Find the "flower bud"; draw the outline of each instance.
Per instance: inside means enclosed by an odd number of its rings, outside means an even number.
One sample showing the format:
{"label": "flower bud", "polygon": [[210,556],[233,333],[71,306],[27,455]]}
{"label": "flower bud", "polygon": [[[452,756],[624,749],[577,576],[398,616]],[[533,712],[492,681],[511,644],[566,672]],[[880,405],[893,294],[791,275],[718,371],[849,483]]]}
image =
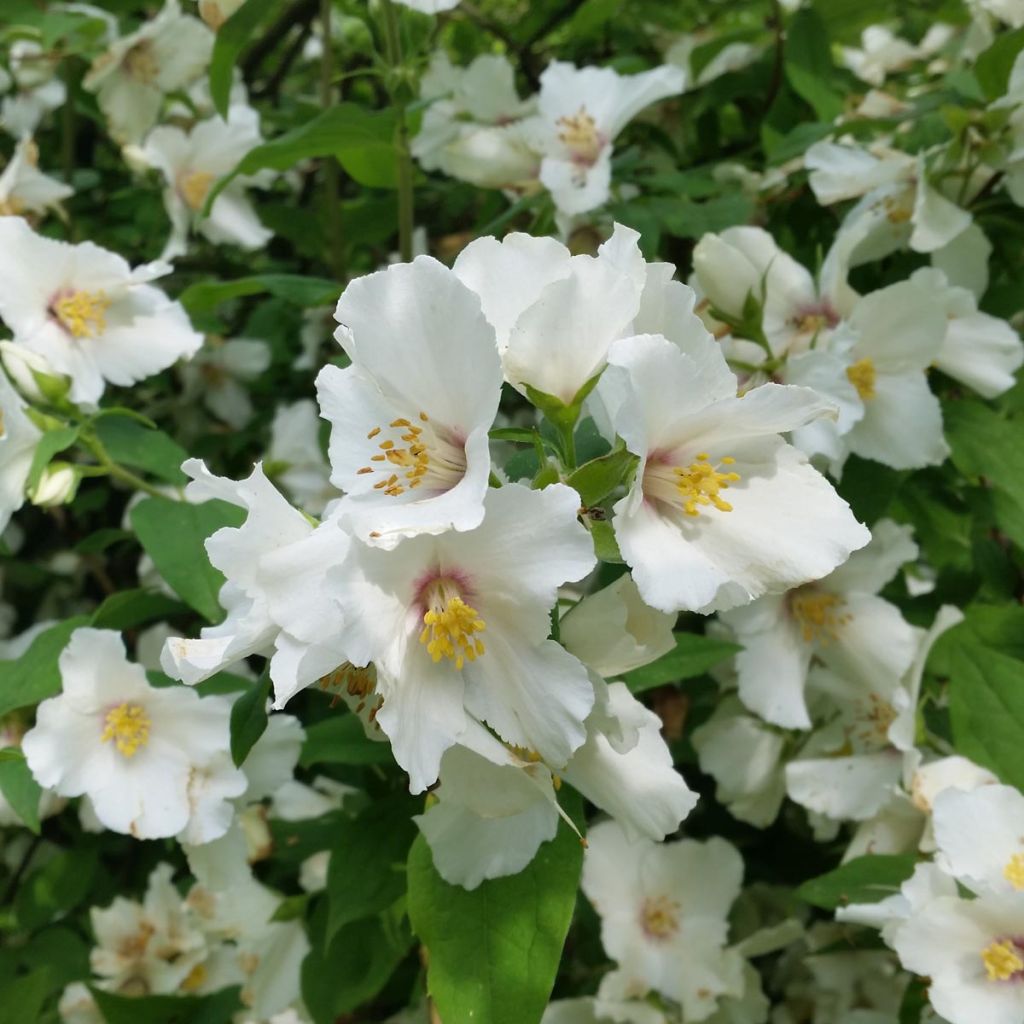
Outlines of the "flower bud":
{"label": "flower bud", "polygon": [[68,503],[73,499],[79,483],[80,477],[76,467],[64,461],[55,461],[46,467],[35,487],[30,490],[29,497],[32,503],[40,507],[49,508]]}
{"label": "flower bud", "polygon": [[743,250],[728,242],[718,235],[708,234],[701,238],[693,252],[693,267],[700,289],[716,310],[738,321],[744,319],[744,310],[751,294],[758,303],[762,301],[762,274]]}
{"label": "flower bud", "polygon": [[673,649],[675,642],[672,629],[677,616],[652,609],[644,603],[632,578],[625,574],[609,586],[585,598],[565,616],[560,625],[560,638],[565,647],[586,665],[600,675],[611,678],[647,664]]}
{"label": "flower bud", "polygon": [[58,405],[65,399],[70,388],[71,380],[67,375],[54,371],[45,357],[11,341],[0,341],[0,361],[15,387],[27,401]]}
{"label": "flower bud", "polygon": [[243,4],[245,0],[199,0],[199,14],[203,21],[214,31],[218,30],[225,21]]}

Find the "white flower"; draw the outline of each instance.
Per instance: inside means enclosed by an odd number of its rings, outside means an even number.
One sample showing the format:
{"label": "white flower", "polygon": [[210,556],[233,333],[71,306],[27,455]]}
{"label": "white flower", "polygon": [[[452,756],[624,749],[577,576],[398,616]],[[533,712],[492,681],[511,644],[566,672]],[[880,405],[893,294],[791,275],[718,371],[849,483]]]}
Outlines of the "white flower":
{"label": "white flower", "polygon": [[1006,895],[1024,890],[1024,796],[1015,788],[1003,785],[986,785],[968,792],[950,787],[936,797],[933,807],[934,834],[939,853],[937,860],[948,872],[977,894]]}
{"label": "white flower", "polygon": [[248,480],[237,482],[213,476],[199,460],[188,460],[181,468],[194,479],[185,492],[191,500],[219,499],[247,510],[247,519],[241,527],[223,527],[205,541],[211,563],[224,573],[226,580],[219,598],[228,615],[219,625],[203,628],[200,639],[169,638],[161,659],[165,672],[192,685],[252,654],[272,654],[271,673],[275,686],[275,707],[280,707],[298,690],[338,667],[346,658],[331,644],[341,627],[335,604],[321,592],[327,569],[340,563],[348,549],[349,538],[332,519],[316,527],[286,500],[256,465]]}
{"label": "white flower", "polygon": [[1016,331],[1006,321],[979,311],[975,297],[968,289],[950,285],[941,270],[921,267],[910,279],[928,290],[932,302],[947,314],[947,326],[944,341],[934,361],[935,367],[987,398],[994,398],[1014,385],[1016,372],[1024,362],[1024,345]]}
{"label": "white flower", "polygon": [[581,579],[595,565],[590,536],[577,519],[579,495],[561,484],[535,492],[516,484],[487,491],[483,522],[473,530],[410,538],[393,551],[353,544],[334,591],[345,623],[344,646],[353,665],[375,664],[383,704],[375,720],[391,740],[396,759],[409,774],[411,791],[420,792],[435,781],[443,752],[460,739],[470,715],[489,724],[505,742],[536,752],[553,767],[561,767],[585,739],[584,721],[594,702],[593,688],[582,665],[548,636],[549,612],[560,584]]}
{"label": "white flower", "polygon": [[267,453],[268,462],[274,467],[273,475],[302,509],[312,515],[320,516],[329,503],[339,497],[339,492],[329,483],[330,467],[321,450],[319,438],[321,422],[315,403],[310,399],[302,399],[292,403],[277,406],[271,426],[271,438]]}
{"label": "white flower", "polygon": [[438,170],[481,187],[500,188],[519,188],[535,182],[541,158],[530,147],[520,121],[535,108],[533,100],[521,101],[516,91],[513,66],[505,56],[489,54],[478,55],[466,68],[454,67],[443,50],[433,55],[420,87],[421,98],[431,101],[424,114],[419,132],[412,141],[411,152],[426,170]]}
{"label": "white flower", "polygon": [[903,70],[923,55],[917,46],[897,37],[883,25],[871,25],[864,29],[861,35],[861,48],[841,47],[841,62],[863,81],[879,87],[891,72]]}
{"label": "white flower", "polygon": [[245,383],[256,379],[269,368],[272,352],[265,341],[244,338],[222,339],[208,336],[206,345],[199,350],[191,361],[180,368],[185,390],[183,402],[200,398],[205,406],[220,420],[238,431],[252,419],[253,408]]}
{"label": "white flower", "polygon": [[262,142],[258,112],[246,105],[235,105],[230,108],[227,121],[215,116],[194,125],[188,133],[177,127],[163,125],[150,132],[138,153],[141,162],[160,171],[165,180],[164,203],[173,228],[160,258],[174,259],[186,253],[189,230],[195,230],[214,244],[231,244],[248,251],[264,248],[273,233],[264,228],[246,194],[246,188],[257,179],[241,177],[234,178],[215,199],[208,216],[200,218],[210,190],[216,181],[230,172],[248,152]]}
{"label": "white flower", "polygon": [[565,647],[591,669],[602,676],[612,678],[654,661],[674,648],[675,639],[672,631],[676,616],[652,609],[644,603],[634,582],[628,574],[624,574],[606,588],[585,597],[563,616],[559,624],[560,640]]}
{"label": "white flower", "polygon": [[716,800],[726,805],[733,817],[764,829],[776,819],[786,793],[783,756],[786,743],[784,735],[744,711],[742,704],[734,698],[721,701],[709,720],[693,731],[692,739],[701,770],[716,780]]}
{"label": "white flower", "polygon": [[119,634],[104,630],[78,629],[59,658],[63,692],[39,705],[36,724],[22,742],[28,766],[39,783],[65,796],[88,795],[99,819],[107,828],[145,839],[176,835],[188,826],[193,817],[216,812],[223,795],[237,795],[245,786],[245,776],[235,770],[223,793],[195,804],[189,785],[194,772],[206,768],[228,744],[229,701],[215,697],[200,699],[196,693],[180,687],[154,688],[148,684],[143,668],[127,661]]}
{"label": "white flower", "polygon": [[73,245],[36,235],[21,218],[0,218],[0,314],[11,330],[16,343],[44,357],[53,369],[72,377],[70,400],[94,405],[102,395],[106,384],[130,385],[164,369],[181,357],[190,357],[202,344],[202,336],[193,330],[182,307],[148,282],[170,271],[166,264],[149,264],[133,269],[119,256],[88,242]]}
{"label": "white flower", "polygon": [[324,367],[316,381],[322,415],[333,424],[329,450],[333,484],[345,492],[337,512],[361,540],[391,548],[404,537],[476,528],[481,522],[490,469],[488,433],[496,416],[501,386],[501,368],[492,330],[481,312],[479,298],[442,264],[423,255],[409,264],[399,264],[351,282],[337,305],[336,317],[342,325],[335,335],[353,361],[349,368]]}
{"label": "white flower", "polygon": [[142,904],[119,895],[106,908],[91,908],[90,919],[96,944],[90,955],[90,968],[100,978],[98,988],[137,994],[167,994],[176,992],[207,958],[209,952],[205,936],[190,917],[185,904],[172,882],[173,867],[162,862],[151,872]]}
{"label": "white flower", "polygon": [[413,10],[426,14],[436,14],[454,9],[458,4],[460,0],[396,0],[399,4]]}
{"label": "white flower", "polygon": [[816,657],[838,674],[871,684],[879,680],[897,681],[910,667],[918,647],[917,634],[895,607],[877,594],[918,551],[909,529],[884,519],[875,525],[871,541],[826,578],[779,596],[770,595],[721,615],[743,649],[736,656],[739,696],[746,705],[769,722],[789,728],[809,728],[811,723],[803,693],[811,660]]}
{"label": "white flower", "polygon": [[949,896],[932,899],[893,932],[891,941],[904,967],[930,979],[929,1000],[936,1011],[951,1024],[1018,1024],[1024,1016],[1024,949],[1020,937],[1024,928],[1024,894],[985,895],[971,901]]}
{"label": "white flower", "polygon": [[21,507],[25,499],[25,487],[41,432],[25,413],[25,404],[8,381],[6,375],[0,370],[0,533],[6,528],[12,514]]}
{"label": "white flower", "polygon": [[672,1018],[644,998],[649,988],[642,982],[629,977],[625,972],[617,970],[609,972],[602,977],[596,996],[588,996],[554,1001],[546,1008],[541,1024],[671,1024]]}
{"label": "white flower", "polygon": [[735,381],[714,341],[708,335],[686,355],[662,337],[642,336],[615,343],[597,391],[611,414],[614,428],[640,461],[630,493],[616,504],[614,524],[619,545],[645,602],[663,611],[722,609],[825,576],[870,536],[828,484],[779,434],[828,412],[830,407],[807,389],[768,384],[736,398]]}
{"label": "white flower", "polygon": [[28,497],[34,505],[44,508],[52,508],[73,501],[81,477],[75,467],[66,461],[53,460],[42,472],[37,482],[28,490]]}
{"label": "white flower", "polygon": [[[34,133],[44,116],[64,104],[67,92],[65,84],[58,74],[59,57],[49,55],[37,41],[29,39],[15,39],[10,46],[8,57],[11,74],[12,94],[4,96],[0,109],[0,124],[7,133],[18,139]],[[4,91],[1,83],[0,91]]]}
{"label": "white flower", "polygon": [[682,1005],[686,1020],[700,1021],[711,1015],[720,996],[740,993],[739,958],[733,958],[725,948],[728,931],[727,914],[740,889],[744,864],[734,847],[718,837],[702,843],[689,840],[668,844],[656,844],[644,839],[632,844],[616,822],[604,822],[590,829],[581,886],[601,918],[601,939],[606,952],[626,974]]}
{"label": "white flower", "polygon": [[57,207],[60,201],[73,195],[73,188],[41,172],[38,167],[38,149],[30,137],[24,137],[17,144],[13,155],[0,176],[0,215],[16,215],[24,212],[43,214],[48,209]]}
{"label": "white flower", "polygon": [[[760,47],[745,42],[734,42],[721,46],[711,32],[705,30],[679,36],[665,53],[666,63],[680,67],[685,73],[685,83],[688,90],[705,85],[725,74],[743,69],[756,61],[762,51]],[[695,53],[714,46],[720,46],[711,58],[697,71],[693,60]]]}
{"label": "white flower", "polygon": [[530,125],[531,136],[537,149],[544,154],[539,173],[540,181],[550,192],[559,212],[570,215],[587,212],[605,203],[610,196],[612,147],[615,139],[629,121],[650,104],[683,91],[686,77],[680,68],[667,65],[635,75],[621,76],[611,68],[579,67],[554,60],[541,75],[537,117]]}
{"label": "white flower", "polygon": [[200,76],[210,61],[214,35],[197,18],[181,13],[179,0],[168,0],[161,12],[133,33],[116,39],[107,50],[96,59],[83,81],[84,88],[97,94],[97,101],[108,122],[111,135],[121,144],[138,142],[157,121],[164,96],[184,87]]}

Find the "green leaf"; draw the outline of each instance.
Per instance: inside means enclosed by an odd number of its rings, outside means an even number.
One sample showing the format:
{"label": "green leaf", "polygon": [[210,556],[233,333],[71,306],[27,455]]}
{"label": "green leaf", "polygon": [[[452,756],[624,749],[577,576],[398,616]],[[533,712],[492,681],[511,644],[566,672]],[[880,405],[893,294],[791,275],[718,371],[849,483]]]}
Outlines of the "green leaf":
{"label": "green leaf", "polygon": [[140,588],[135,588],[130,590],[120,591],[107,597],[93,615],[91,625],[100,629],[127,630],[155,620],[163,620],[187,610],[180,602],[161,593]]}
{"label": "green leaf", "polygon": [[188,453],[165,433],[157,429],[150,429],[134,420],[124,416],[106,416],[98,421],[95,426],[96,433],[112,459],[118,463],[147,471],[173,484],[184,485],[188,479],[180,469],[181,465],[188,457]]}
{"label": "green leaf", "polygon": [[959,753],[994,772],[1005,783],[1024,789],[1024,662],[987,647],[968,641],[953,648],[950,658],[949,699],[954,745]]}
{"label": "green leaf", "polygon": [[619,549],[612,524],[605,520],[589,519],[589,526],[594,546],[596,557],[602,561],[617,564],[625,564]]}
{"label": "green leaf", "polygon": [[908,855],[868,855],[855,858],[831,872],[805,882],[797,890],[798,897],[812,905],[829,911],[851,903],[874,903],[897,892],[901,884],[913,874],[916,857]]}
{"label": "green leaf", "polygon": [[575,903],[583,853],[579,838],[562,822],[555,839],[543,844],[531,864],[517,875],[484,882],[472,892],[447,883],[436,873],[427,841],[419,835],[411,849],[408,872],[408,909],[411,925],[425,947],[428,965],[427,988],[442,1021],[482,1024],[538,1024],[550,997]]}
{"label": "green leaf", "polygon": [[228,281],[201,281],[190,285],[178,298],[191,315],[212,311],[220,304],[237,298],[266,293],[303,307],[333,304],[340,294],[341,286],[329,280],[292,274],[260,274]]}
{"label": "green leaf", "polygon": [[209,82],[211,97],[218,114],[227,119],[234,67],[242,51],[261,22],[279,7],[279,0],[247,0],[218,29],[210,63]]}
{"label": "green leaf", "polygon": [[300,161],[312,158],[334,156],[356,182],[371,187],[394,188],[397,183],[397,168],[395,142],[397,115],[394,110],[370,111],[354,103],[342,102],[321,113],[307,122],[251,150],[228,175],[217,182],[207,198],[205,210],[209,210],[220,191],[238,175],[252,175],[263,169],[288,170]]}
{"label": "green leaf", "polygon": [[836,74],[830,53],[830,42],[826,28],[820,17],[811,9],[805,8],[798,11],[787,26],[784,56],[784,66],[787,79],[796,93],[809,103],[820,121],[829,122],[842,113],[844,108],[842,95],[831,86]]}
{"label": "green leaf", "polygon": [[735,655],[741,648],[736,644],[703,635],[688,633],[675,633],[676,647],[655,661],[625,674],[622,678],[633,693],[640,693],[655,687],[701,675],[709,669]]}
{"label": "green leaf", "polygon": [[174,995],[123,996],[92,987],[90,988],[106,1024],[220,1024],[231,1019],[235,1012],[243,1008],[239,998],[240,989],[236,987],[226,988],[206,996]]}
{"label": "green leaf", "polygon": [[37,486],[46,467],[57,454],[74,444],[80,432],[78,427],[59,427],[44,433],[38,442],[34,454],[25,486],[26,490],[31,491]]}
{"label": "green leaf", "polygon": [[33,833],[39,834],[40,826],[38,811],[39,802],[42,790],[32,775],[25,760],[21,757],[17,759],[8,759],[0,760],[0,790],[15,813]]}
{"label": "green leaf", "polygon": [[593,459],[581,466],[570,475],[566,482],[580,493],[582,504],[586,506],[597,505],[607,497],[620,485],[625,483],[638,464],[638,457],[621,446],[606,455]]}
{"label": "green leaf", "polygon": [[266,730],[268,723],[267,702],[269,698],[271,686],[269,672],[264,672],[259,681],[242,694],[232,705],[230,717],[230,747],[232,758],[236,767],[242,765],[252,748]]}
{"label": "green leaf", "polygon": [[1002,96],[1007,92],[1010,75],[1017,56],[1024,47],[1024,26],[1013,31],[1004,32],[997,35],[992,45],[979,55],[974,65],[974,74],[986,97],[990,101]]}
{"label": "green leaf", "polygon": [[33,930],[66,913],[88,898],[94,887],[99,863],[95,850],[79,848],[57,853],[41,867],[20,884],[16,893],[14,909],[20,925],[27,930]]}
{"label": "green leaf", "polygon": [[332,847],[327,876],[327,891],[329,907],[325,941],[330,944],[344,925],[376,914],[386,909],[404,894],[406,887],[405,869],[410,847],[417,832],[411,816],[415,808],[410,799],[392,798],[374,802],[354,819],[350,819],[339,832]]}
{"label": "green leaf", "polygon": [[306,727],[306,737],[299,762],[304,768],[316,764],[331,764],[364,765],[390,763],[392,759],[389,743],[377,742],[367,738],[360,719],[354,714],[342,713]]}
{"label": "green leaf", "polygon": [[0,1002],[0,1024],[32,1024],[41,1019],[42,1008],[51,990],[51,980],[49,968],[44,965],[26,975],[5,983],[2,1002]]}
{"label": "green leaf", "polygon": [[210,622],[217,622],[224,616],[217,599],[224,580],[222,574],[211,565],[205,551],[204,541],[219,528],[236,527],[246,518],[242,509],[220,501],[210,501],[199,504],[193,504],[152,497],[144,500],[132,509],[130,518],[140,542],[165,580],[180,597]]}
{"label": "green leaf", "polygon": [[34,704],[59,692],[61,688],[58,660],[74,629],[90,624],[87,616],[77,616],[49,628],[36,637],[24,653],[12,662],[1,662],[3,684],[0,688],[0,717],[11,711]]}

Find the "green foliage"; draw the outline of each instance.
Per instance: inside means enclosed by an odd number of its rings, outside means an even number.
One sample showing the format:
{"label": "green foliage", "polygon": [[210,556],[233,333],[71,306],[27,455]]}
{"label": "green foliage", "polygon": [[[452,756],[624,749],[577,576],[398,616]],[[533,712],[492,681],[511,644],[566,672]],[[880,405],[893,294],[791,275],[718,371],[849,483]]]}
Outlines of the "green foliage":
{"label": "green foliage", "polygon": [[797,890],[797,895],[806,902],[814,906],[829,910],[855,903],[873,903],[892,895],[897,892],[901,883],[911,876],[916,859],[911,855],[884,855],[876,854],[857,857],[831,872],[803,883]]}
{"label": "green foliage", "polygon": [[244,692],[232,705],[230,720],[230,744],[232,758],[236,766],[242,765],[252,748],[266,730],[268,723],[267,701],[270,695],[271,685],[269,673],[265,672],[259,681]]}
{"label": "green foliage", "polygon": [[736,644],[710,637],[689,633],[675,633],[676,645],[674,649],[649,664],[626,673],[623,678],[630,690],[637,694],[655,687],[696,677],[730,658],[741,649]]}

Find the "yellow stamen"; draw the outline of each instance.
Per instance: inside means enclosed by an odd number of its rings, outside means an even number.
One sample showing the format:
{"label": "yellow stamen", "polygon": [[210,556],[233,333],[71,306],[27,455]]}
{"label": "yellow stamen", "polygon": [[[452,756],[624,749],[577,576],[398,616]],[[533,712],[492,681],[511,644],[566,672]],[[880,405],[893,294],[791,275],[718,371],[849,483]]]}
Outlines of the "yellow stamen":
{"label": "yellow stamen", "polygon": [[557,123],[561,129],[558,136],[561,142],[570,149],[574,160],[590,165],[596,162],[604,145],[604,140],[598,131],[593,117],[587,113],[585,107],[581,106],[577,114],[559,118]]}
{"label": "yellow stamen", "polygon": [[156,78],[160,69],[152,41],[144,38],[130,48],[124,55],[121,66],[126,74],[140,84],[151,84]]}
{"label": "yellow stamen", "polygon": [[16,216],[20,214],[24,208],[23,203],[15,197],[11,196],[5,199],[0,199],[0,216]]}
{"label": "yellow stamen", "polygon": [[151,721],[144,708],[137,704],[124,702],[109,711],[105,718],[105,726],[101,736],[101,742],[113,742],[118,752],[127,758],[131,758],[148,743],[151,725]]}
{"label": "yellow stamen", "polygon": [[1024,853],[1017,852],[1013,855],[1004,868],[1003,873],[1005,879],[1018,891],[1024,889]]}
{"label": "yellow stamen", "polygon": [[674,935],[679,929],[680,904],[663,895],[646,899],[641,910],[640,919],[641,927],[647,937],[656,941],[662,941]]}
{"label": "yellow stamen", "polygon": [[190,171],[180,176],[178,183],[178,190],[188,206],[194,211],[201,210],[206,201],[207,196],[215,178],[213,173],[206,171]]}
{"label": "yellow stamen", "polygon": [[207,979],[208,973],[204,964],[200,963],[195,965],[181,983],[180,987],[181,991],[188,993],[195,992],[201,988]]}
{"label": "yellow stamen", "polygon": [[[727,489],[730,484],[741,479],[740,474],[733,472],[720,472],[718,467],[711,464],[707,453],[700,453],[688,467],[674,467],[673,471],[676,478],[676,487],[683,500],[683,509],[687,515],[696,516],[700,514],[698,506],[706,506],[710,505],[723,512],[732,511],[733,506],[720,497],[720,491]],[[725,456],[718,465],[732,465],[736,460]]]}
{"label": "yellow stamen", "polygon": [[871,358],[863,358],[847,368],[846,375],[857,391],[863,402],[874,398],[876,393],[876,370]]}
{"label": "yellow stamen", "polygon": [[106,312],[111,303],[104,292],[75,291],[59,297],[52,303],[51,309],[53,314],[74,338],[95,338],[106,329]]}
{"label": "yellow stamen", "polygon": [[825,644],[838,638],[838,629],[850,621],[851,616],[841,611],[846,601],[837,595],[811,588],[800,588],[791,595],[789,601],[790,610],[801,630],[803,639],[807,643],[819,641]]}
{"label": "yellow stamen", "polygon": [[988,981],[1006,981],[1024,969],[1024,963],[1015,944],[1009,940],[1005,939],[991,944],[982,951],[981,956]]}
{"label": "yellow stamen", "polygon": [[486,628],[485,622],[474,608],[463,601],[458,585],[449,579],[438,579],[430,585],[424,597],[426,608],[423,617],[424,627],[419,637],[420,643],[424,644],[435,663],[446,657],[454,662],[456,669],[462,669],[466,660],[473,661],[485,653],[485,645],[476,635]]}
{"label": "yellow stamen", "polygon": [[[389,422],[388,427],[376,426],[366,434],[369,440],[376,438],[386,429],[390,432],[398,432],[396,437],[385,437],[377,443],[378,453],[370,456],[370,466],[357,470],[357,474],[371,473],[378,469],[387,469],[389,474],[373,484],[373,488],[395,498],[421,485],[429,474],[431,488],[440,491],[446,490],[461,479],[465,471],[465,454],[462,448],[431,427],[415,424],[409,418],[399,417]],[[427,414],[421,411],[418,415],[423,424],[429,423]],[[387,463],[376,467],[372,463]]]}

